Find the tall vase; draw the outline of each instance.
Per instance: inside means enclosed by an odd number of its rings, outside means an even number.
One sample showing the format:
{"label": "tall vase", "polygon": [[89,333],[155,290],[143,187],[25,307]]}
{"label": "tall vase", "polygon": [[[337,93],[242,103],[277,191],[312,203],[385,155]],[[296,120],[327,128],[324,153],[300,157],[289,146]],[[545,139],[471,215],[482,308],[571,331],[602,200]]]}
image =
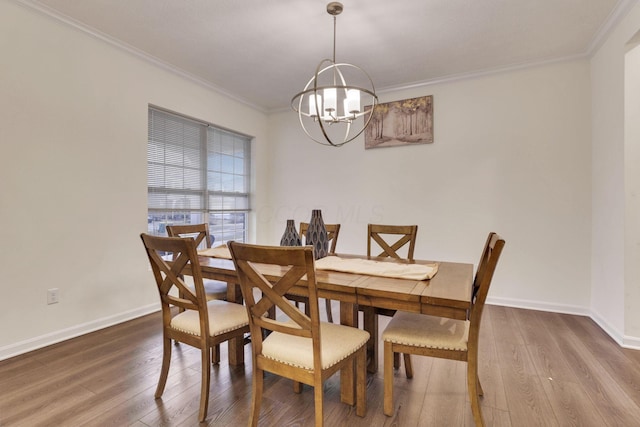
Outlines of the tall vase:
{"label": "tall vase", "polygon": [[280,242],[280,246],[301,246],[301,239],[296,229],[294,219],[288,219],[285,230]]}
{"label": "tall vase", "polygon": [[319,259],[327,256],[328,252],[328,235],[322,217],[321,210],[317,209],[313,209],[306,235],[306,244],[313,246],[314,252],[314,259]]}

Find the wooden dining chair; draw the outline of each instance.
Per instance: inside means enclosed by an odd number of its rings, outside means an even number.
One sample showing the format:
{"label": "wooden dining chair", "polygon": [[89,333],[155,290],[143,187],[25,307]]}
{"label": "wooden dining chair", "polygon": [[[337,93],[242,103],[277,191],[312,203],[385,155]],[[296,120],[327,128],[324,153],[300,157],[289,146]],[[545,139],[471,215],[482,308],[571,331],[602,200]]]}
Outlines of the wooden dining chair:
{"label": "wooden dining chair", "polygon": [[[312,247],[280,247],[262,246],[230,242],[229,245],[248,313],[252,340],[253,381],[252,388],[252,407],[249,426],[257,426],[263,392],[263,373],[267,371],[293,380],[296,391],[300,391],[299,383],[314,386],[315,426],[323,426],[323,382],[341,369],[352,370],[356,364],[356,414],[364,417],[366,410],[365,388],[366,382],[366,360],[365,345],[370,336],[367,332],[356,328],[324,322],[320,322],[313,253]],[[310,312],[308,316],[283,296],[295,285],[301,285],[308,295]],[[276,306],[289,320],[285,322],[266,317]],[[354,402],[353,388],[349,388],[351,395],[344,398],[347,402]]]}
{"label": "wooden dining chair", "polygon": [[[210,248],[212,241],[207,223],[200,224],[192,224],[170,225],[166,227],[167,233],[169,237],[193,237],[196,243],[197,248],[202,245],[206,248]],[[227,300],[227,284],[221,281],[205,279],[203,281],[206,295],[208,300]]]}
{"label": "wooden dining chair", "polygon": [[[336,247],[339,235],[340,229],[340,224],[324,224],[327,231],[327,238],[329,245],[329,255],[334,255],[336,251]],[[330,299],[325,299],[325,304],[327,320],[332,323],[333,323],[332,307]],[[301,239],[304,238],[306,243],[306,235],[309,225],[309,223],[300,222],[300,233]],[[294,296],[293,300],[297,302],[305,302],[304,297]]]}
{"label": "wooden dining chair", "polygon": [[[171,339],[201,349],[201,369],[202,373],[199,419],[203,423],[207,414],[210,382],[211,361],[210,356],[213,347],[233,338],[244,339],[244,334],[249,332],[249,324],[246,310],[243,305],[219,300],[207,300],[205,294],[195,242],[192,238],[163,237],[140,234],[145,247],[160,297],[163,328],[163,355],[161,372],[155,395],[159,399],[164,391],[169,370],[172,350]],[[190,269],[194,282],[194,288],[188,287],[182,279],[186,268]],[[163,257],[167,253],[172,253],[174,257],[170,261]],[[175,307],[183,309],[183,311],[171,310]]]}
{"label": "wooden dining chair", "polygon": [[[398,259],[404,259],[413,260],[417,233],[418,229],[418,225],[392,225],[368,224],[367,256],[372,256],[372,241],[376,243],[382,250],[379,254],[374,256],[381,257],[392,257]],[[398,251],[408,244],[407,255],[403,257],[398,254]]]}
{"label": "wooden dining chair", "polygon": [[[418,228],[418,225],[394,225],[368,224],[367,254],[368,258],[372,256],[372,243],[377,244],[382,251],[375,257],[388,257],[413,261]],[[363,319],[366,329],[377,335],[378,331],[378,315],[392,317],[397,311],[383,308],[363,307]],[[412,369],[410,356],[404,353],[403,357],[405,364],[405,371],[407,378],[411,378]],[[399,354],[394,354],[394,366],[397,370],[400,365],[400,359]],[[401,256],[398,252],[406,245],[406,257]],[[370,343],[369,352],[376,352],[378,348],[371,348],[376,343]],[[378,367],[371,367],[370,371],[376,371]]]}
{"label": "wooden dining chair", "polygon": [[[213,240],[209,232],[209,228],[207,223],[189,224],[167,225],[166,229],[169,237],[192,237],[195,242],[196,248],[210,248]],[[217,280],[203,279],[203,284],[207,300],[227,300],[227,283]],[[212,348],[212,352],[211,356],[214,363],[219,363],[220,359],[220,346],[217,345]],[[192,289],[193,287],[189,285]]]}
{"label": "wooden dining chair", "polygon": [[414,354],[467,362],[467,382],[473,416],[476,426],[484,426],[479,399],[483,392],[478,376],[478,350],[480,326],[485,302],[497,263],[506,242],[497,233],[489,233],[474,280],[472,303],[468,320],[457,320],[427,315],[398,311],[382,334],[384,345],[384,414],[391,417],[394,413],[393,394],[393,379],[392,361],[394,353]]}

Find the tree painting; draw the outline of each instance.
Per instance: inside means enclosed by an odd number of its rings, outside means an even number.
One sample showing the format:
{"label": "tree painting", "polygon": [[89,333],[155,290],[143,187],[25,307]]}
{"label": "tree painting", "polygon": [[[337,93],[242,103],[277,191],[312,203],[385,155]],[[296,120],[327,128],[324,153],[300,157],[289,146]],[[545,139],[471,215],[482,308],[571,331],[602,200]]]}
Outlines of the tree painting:
{"label": "tree painting", "polygon": [[372,148],[433,143],[433,96],[425,96],[405,100],[379,104],[374,109],[370,123],[365,132],[365,149]]}

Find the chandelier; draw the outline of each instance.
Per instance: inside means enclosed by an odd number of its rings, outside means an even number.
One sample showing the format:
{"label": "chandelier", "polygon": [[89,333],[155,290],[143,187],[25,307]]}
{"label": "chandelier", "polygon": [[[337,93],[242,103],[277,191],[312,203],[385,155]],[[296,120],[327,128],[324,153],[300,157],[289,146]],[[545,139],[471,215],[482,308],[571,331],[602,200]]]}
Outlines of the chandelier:
{"label": "chandelier", "polygon": [[[333,16],[334,25],[333,44],[333,59],[323,59],[317,67],[315,74],[308,82],[302,91],[298,93],[292,98],[291,105],[294,111],[298,113],[300,124],[307,136],[319,144],[337,147],[341,146],[353,140],[361,134],[369,124],[378,101],[373,82],[367,73],[359,67],[348,63],[336,63],[335,57],[336,47],[336,18],[343,10],[343,5],[338,2],[332,2],[327,5],[327,12]],[[366,108],[361,107],[364,101]]]}

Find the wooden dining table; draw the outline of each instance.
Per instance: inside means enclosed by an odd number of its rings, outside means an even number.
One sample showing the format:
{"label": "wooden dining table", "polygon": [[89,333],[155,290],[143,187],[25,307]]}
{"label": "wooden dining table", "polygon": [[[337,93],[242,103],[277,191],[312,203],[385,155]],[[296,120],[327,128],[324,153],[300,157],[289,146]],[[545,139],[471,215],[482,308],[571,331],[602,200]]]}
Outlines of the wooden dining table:
{"label": "wooden dining table", "polygon": [[[420,313],[462,320],[466,320],[471,304],[473,276],[473,265],[464,263],[418,260],[411,261],[369,257],[374,260],[395,263],[438,264],[437,274],[429,280],[401,279],[316,269],[316,278],[319,297],[339,301],[340,305],[340,324],[358,327],[358,307],[376,307]],[[200,256],[199,260],[203,278],[223,281],[227,283],[227,300],[242,303],[242,297],[233,262],[229,259]],[[378,330],[369,330],[371,336],[368,346],[368,372],[376,372],[378,364]],[[244,363],[244,340],[236,339],[229,342],[229,364],[236,365]],[[353,387],[353,373],[343,372],[341,376],[342,397],[347,396],[346,387]],[[267,276],[278,277],[282,271],[276,267],[264,267],[272,270],[262,271]],[[305,295],[305,283],[300,282],[300,286],[292,288],[290,292]],[[367,256],[337,255],[341,257],[367,259]]]}

